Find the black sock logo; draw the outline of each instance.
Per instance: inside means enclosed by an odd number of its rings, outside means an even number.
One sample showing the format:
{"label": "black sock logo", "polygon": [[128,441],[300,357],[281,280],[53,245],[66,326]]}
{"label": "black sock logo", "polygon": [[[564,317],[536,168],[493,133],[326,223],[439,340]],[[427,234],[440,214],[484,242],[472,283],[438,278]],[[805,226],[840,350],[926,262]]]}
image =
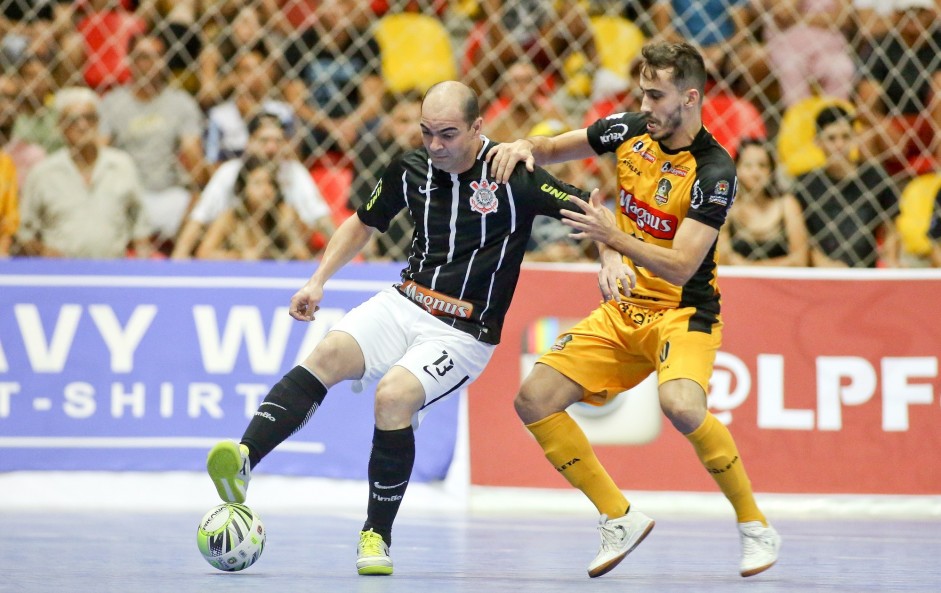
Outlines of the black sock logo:
{"label": "black sock logo", "polygon": [[556,468],[560,473],[571,467],[576,463],[580,461],[580,458],[575,457],[562,465]]}

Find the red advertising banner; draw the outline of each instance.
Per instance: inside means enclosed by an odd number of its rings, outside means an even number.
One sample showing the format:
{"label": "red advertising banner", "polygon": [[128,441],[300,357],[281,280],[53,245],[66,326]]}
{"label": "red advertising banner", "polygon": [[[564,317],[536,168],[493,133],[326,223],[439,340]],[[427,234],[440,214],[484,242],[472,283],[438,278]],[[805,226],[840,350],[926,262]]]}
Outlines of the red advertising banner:
{"label": "red advertising banner", "polygon": [[[723,269],[720,275],[725,337],[710,387],[709,407],[732,431],[756,492],[785,493],[941,494],[941,374],[941,275],[935,271],[855,271]],[[544,458],[541,451],[515,415],[512,400],[532,360],[551,345],[560,330],[587,314],[599,301],[595,271],[527,268],[523,274],[498,348],[487,370],[470,388],[469,406],[472,485],[570,488]],[[657,405],[655,382],[651,379],[600,410],[583,406],[571,409],[614,479],[624,490],[714,491],[715,484],[699,463],[688,441],[663,418]]]}

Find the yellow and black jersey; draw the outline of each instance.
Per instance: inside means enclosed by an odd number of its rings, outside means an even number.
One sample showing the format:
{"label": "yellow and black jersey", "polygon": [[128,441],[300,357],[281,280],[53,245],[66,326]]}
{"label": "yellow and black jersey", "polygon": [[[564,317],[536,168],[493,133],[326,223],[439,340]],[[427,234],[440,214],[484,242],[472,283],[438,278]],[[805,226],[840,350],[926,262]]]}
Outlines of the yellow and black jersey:
{"label": "yellow and black jersey", "polygon": [[[669,150],[652,139],[646,130],[645,116],[641,113],[619,113],[598,120],[588,128],[588,140],[598,154],[613,152],[617,158],[618,193],[617,218],[619,229],[640,240],[668,248],[672,247],[677,230],[684,219],[689,218],[719,229],[724,222],[737,188],[737,180],[734,162],[727,152],[706,129],[702,128],[688,147],[680,150]],[[625,261],[634,269],[638,282],[629,300],[642,305],[664,307],[681,307],[694,306],[706,312],[719,314],[719,293],[716,281],[716,248],[714,244],[697,271],[684,286],[675,286],[625,257]]]}

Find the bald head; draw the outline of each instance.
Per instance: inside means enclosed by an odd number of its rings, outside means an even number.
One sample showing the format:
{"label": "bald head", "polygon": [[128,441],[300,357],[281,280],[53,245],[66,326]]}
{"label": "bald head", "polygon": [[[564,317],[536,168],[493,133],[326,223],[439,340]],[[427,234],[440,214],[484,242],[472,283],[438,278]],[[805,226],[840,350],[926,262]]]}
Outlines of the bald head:
{"label": "bald head", "polygon": [[459,81],[444,81],[435,84],[426,91],[422,102],[423,112],[426,108],[431,112],[438,114],[444,114],[457,109],[455,113],[470,126],[480,117],[478,98],[474,90]]}
{"label": "bald head", "polygon": [[420,125],[423,144],[433,165],[437,168],[446,172],[459,174],[472,168],[483,141],[481,135],[482,119],[479,114],[476,92],[463,84],[451,80],[433,85],[426,93],[422,101]]}

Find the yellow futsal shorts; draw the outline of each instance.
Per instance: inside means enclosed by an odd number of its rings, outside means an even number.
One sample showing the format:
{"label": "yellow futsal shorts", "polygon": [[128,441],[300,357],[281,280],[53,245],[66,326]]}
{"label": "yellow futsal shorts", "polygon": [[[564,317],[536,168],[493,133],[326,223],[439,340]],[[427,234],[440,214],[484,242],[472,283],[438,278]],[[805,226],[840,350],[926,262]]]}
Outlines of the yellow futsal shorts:
{"label": "yellow futsal shorts", "polygon": [[582,386],[585,391],[584,402],[602,406],[610,398],[637,385],[653,371],[657,371],[659,385],[674,379],[685,378],[697,382],[707,394],[716,354],[721,344],[722,316],[709,314],[704,324],[702,311],[693,321],[697,308],[650,308],[623,301],[619,303],[612,300],[605,303],[560,336],[550,350],[536,361],[550,366]]}

